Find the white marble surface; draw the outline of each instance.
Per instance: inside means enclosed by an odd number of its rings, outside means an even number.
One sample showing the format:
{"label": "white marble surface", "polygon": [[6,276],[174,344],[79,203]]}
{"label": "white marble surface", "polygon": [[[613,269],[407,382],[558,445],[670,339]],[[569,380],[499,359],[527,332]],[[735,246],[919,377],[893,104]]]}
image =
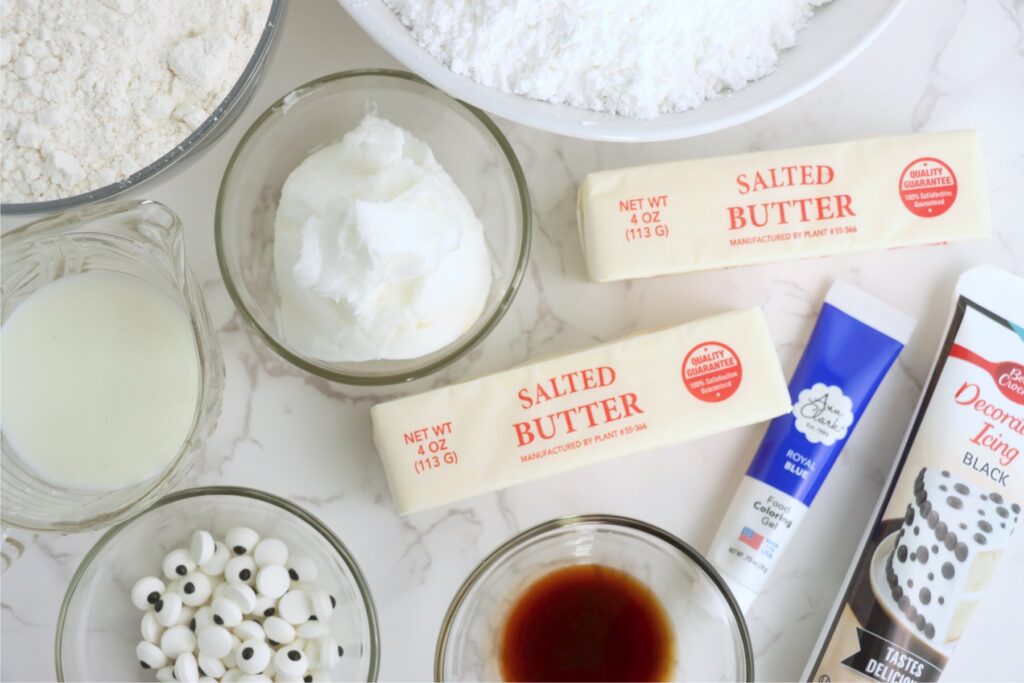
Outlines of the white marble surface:
{"label": "white marble surface", "polygon": [[[429,680],[437,631],[448,602],[467,573],[491,549],[519,530],[558,515],[597,511],[632,515],[662,526],[704,550],[761,434],[758,426],[623,459],[402,520],[395,514],[370,437],[369,408],[374,402],[603,340],[740,306],[763,305],[787,372],[794,365],[825,290],[835,275],[848,278],[921,319],[915,336],[875,398],[760,602],[749,615],[760,680],[786,680],[799,676],[876,499],[938,344],[956,274],[974,264],[989,262],[1020,272],[1024,268],[1024,3],[1018,0],[913,0],[878,41],[829,83],[771,115],[731,130],[673,143],[618,145],[569,140],[500,121],[524,164],[533,195],[536,228],[529,272],[511,311],[482,346],[440,375],[396,390],[354,390],[311,377],[278,358],[254,336],[234,310],[219,277],[213,248],[212,215],[217,184],[229,154],[247,126],[269,102],[299,83],[327,73],[356,67],[394,65],[331,0],[293,1],[279,49],[257,94],[239,122],[202,157],[173,178],[144,187],[136,196],[163,200],[184,218],[193,268],[203,282],[228,365],[225,408],[208,454],[189,478],[190,483],[231,483],[267,489],[306,506],[329,523],[358,558],[373,590],[382,624],[383,680]],[[996,238],[989,242],[903,250],[605,285],[586,283],[575,231],[574,188],[587,171],[638,163],[841,140],[861,136],[963,128],[979,128],[982,136]],[[2,579],[2,677],[6,680],[52,680],[54,627],[65,586],[96,534],[41,539]],[[1023,680],[1024,535],[1017,535],[943,680]]]}

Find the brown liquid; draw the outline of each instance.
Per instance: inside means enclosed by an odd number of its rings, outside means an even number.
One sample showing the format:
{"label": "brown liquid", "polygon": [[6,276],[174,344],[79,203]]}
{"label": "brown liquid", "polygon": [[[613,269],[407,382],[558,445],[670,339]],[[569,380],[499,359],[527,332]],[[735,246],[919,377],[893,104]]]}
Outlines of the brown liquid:
{"label": "brown liquid", "polygon": [[664,681],[670,673],[673,661],[674,637],[666,614],[659,601],[644,584],[624,573],[604,566],[591,564],[574,566],[552,572],[528,587],[513,607],[501,635],[500,666],[505,681]]}

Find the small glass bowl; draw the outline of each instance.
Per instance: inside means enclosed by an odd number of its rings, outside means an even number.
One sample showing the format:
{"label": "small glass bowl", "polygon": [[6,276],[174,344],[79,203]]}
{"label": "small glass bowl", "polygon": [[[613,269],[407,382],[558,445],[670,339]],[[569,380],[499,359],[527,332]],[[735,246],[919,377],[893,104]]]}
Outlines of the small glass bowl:
{"label": "small glass bowl", "polygon": [[141,576],[162,575],[160,568],[165,554],[176,548],[188,546],[192,531],[203,528],[222,538],[229,528],[243,525],[254,529],[263,537],[273,536],[285,540],[292,552],[300,552],[315,560],[320,572],[314,584],[336,597],[338,605],[331,620],[331,630],[345,652],[331,673],[331,680],[356,681],[376,681],[379,669],[379,637],[375,607],[366,582],[352,554],[324,523],[305,510],[272,494],[247,488],[217,486],[188,489],[166,496],[147,510],[107,531],[87,554],[72,579],[64,599],[57,624],[55,652],[58,681],[136,681],[153,679],[153,673],[141,670],[134,650],[141,639],[140,626],[142,614],[130,601],[131,588]]}
{"label": "small glass bowl", "polygon": [[675,637],[675,661],[670,673],[672,681],[753,681],[753,657],[749,635],[742,613],[722,578],[703,557],[683,541],[661,529],[635,519],[606,515],[583,515],[555,519],[523,532],[496,549],[474,569],[457,593],[445,617],[437,644],[434,676],[437,681],[502,681],[499,665],[501,634],[510,610],[527,587],[550,572],[572,565],[599,564],[624,572],[644,583],[660,601],[671,623]]}
{"label": "small glass bowl", "polygon": [[180,162],[196,158],[198,152],[206,148],[222,134],[237,118],[251,98],[262,76],[266,64],[273,51],[287,4],[285,0],[273,0],[264,29],[250,59],[238,80],[220,103],[210,114],[205,121],[182,141],[153,162],[127,177],[110,184],[73,196],[43,201],[0,204],[0,213],[7,215],[18,215],[62,211],[108,199],[134,188],[174,167],[175,172],[186,166]]}
{"label": "small glass bowl", "polygon": [[[383,385],[408,381],[431,374],[463,356],[493,329],[510,305],[522,280],[528,260],[531,230],[530,200],[524,175],[511,146],[492,120],[479,110],[454,99],[410,73],[377,69],[341,72],[314,80],[285,95],[264,112],[244,135],[227,166],[218,195],[215,220],[215,240],[220,268],[227,288],[238,309],[267,344],[288,361],[309,372],[334,381],[356,385]],[[340,139],[371,110],[422,139],[468,199],[483,224],[492,264],[493,282],[483,311],[471,328],[446,347],[418,359],[333,363],[305,356],[290,348],[278,330],[277,311],[280,302],[274,267],[274,225],[281,189],[288,176],[311,152]]]}

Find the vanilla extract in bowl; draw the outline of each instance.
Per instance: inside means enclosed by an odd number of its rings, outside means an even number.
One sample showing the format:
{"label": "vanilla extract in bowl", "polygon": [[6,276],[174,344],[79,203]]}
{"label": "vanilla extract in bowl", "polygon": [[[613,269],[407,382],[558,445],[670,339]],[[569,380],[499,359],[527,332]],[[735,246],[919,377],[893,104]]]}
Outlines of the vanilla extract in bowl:
{"label": "vanilla extract in bowl", "polygon": [[675,656],[675,639],[669,618],[662,604],[646,585],[629,574],[600,564],[581,564],[558,569],[542,576],[526,588],[511,607],[500,636],[500,672],[505,681],[665,681],[672,673]]}

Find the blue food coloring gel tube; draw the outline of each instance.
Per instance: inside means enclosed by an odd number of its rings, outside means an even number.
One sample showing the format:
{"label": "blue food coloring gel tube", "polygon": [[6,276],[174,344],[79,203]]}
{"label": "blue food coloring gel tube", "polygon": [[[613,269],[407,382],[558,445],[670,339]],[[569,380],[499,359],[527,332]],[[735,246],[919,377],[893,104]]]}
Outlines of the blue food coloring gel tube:
{"label": "blue food coloring gel tube", "polygon": [[728,582],[744,612],[756,598],[806,512],[881,381],[904,346],[914,326],[914,320],[844,281],[836,281],[829,291],[804,352],[791,379],[789,389],[793,408],[791,413],[773,419],[712,543],[708,558]]}

